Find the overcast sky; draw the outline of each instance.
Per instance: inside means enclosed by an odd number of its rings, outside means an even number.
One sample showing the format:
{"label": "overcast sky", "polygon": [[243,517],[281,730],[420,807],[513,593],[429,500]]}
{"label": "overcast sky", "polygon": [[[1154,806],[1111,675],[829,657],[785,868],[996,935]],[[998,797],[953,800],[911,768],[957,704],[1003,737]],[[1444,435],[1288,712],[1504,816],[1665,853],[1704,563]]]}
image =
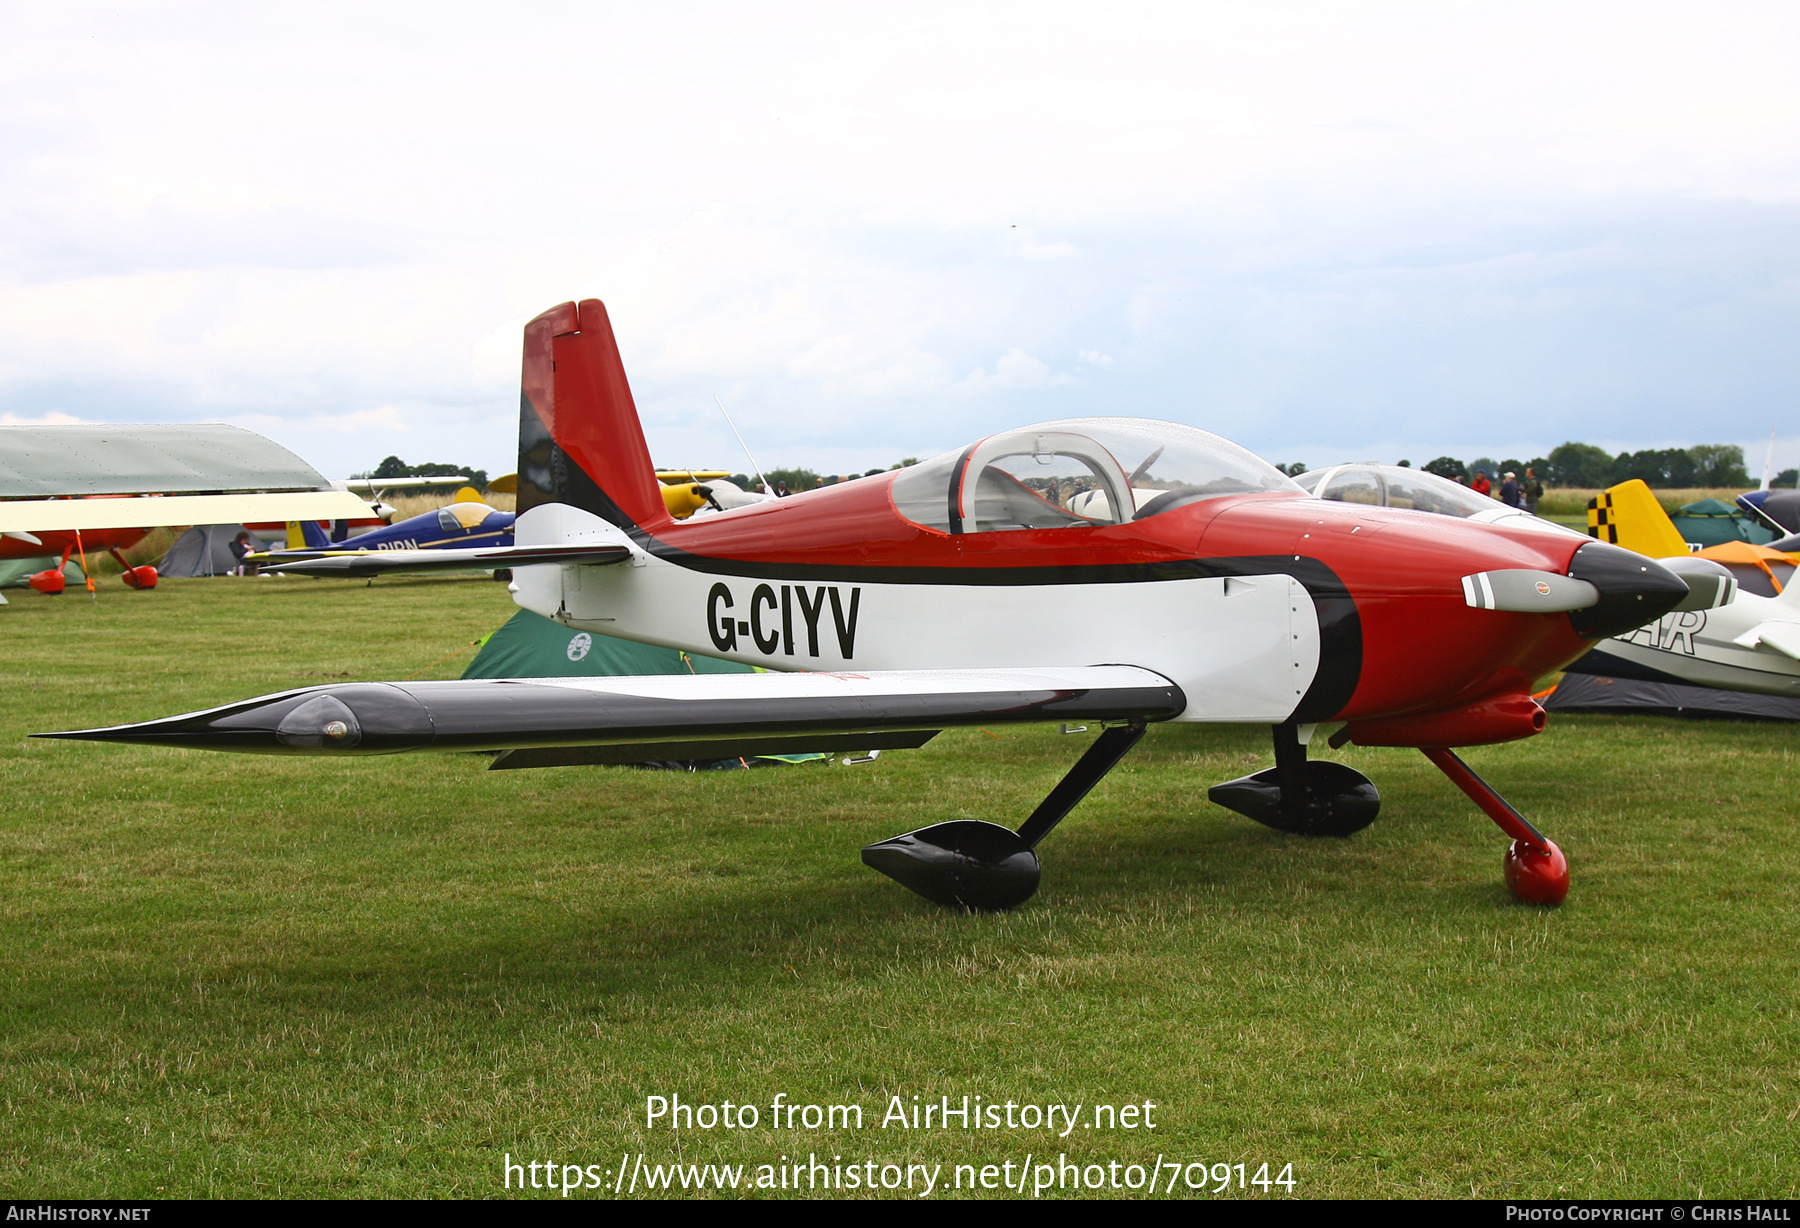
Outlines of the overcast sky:
{"label": "overcast sky", "polygon": [[712,398],[723,399],[763,464],[853,471],[937,452],[996,429],[1076,414],[1161,416],[1219,432],[1276,461],[1534,455],[1572,437],[1619,449],[1719,441],[1744,443],[1757,474],[1771,427],[1779,427],[1778,469],[1800,461],[1800,4],[1452,4],[760,5],[10,5],[0,9],[0,421],[231,421],[274,436],[335,477],[388,456],[513,469],[522,323],[571,297],[607,301],[656,459],[668,465],[744,467]]}

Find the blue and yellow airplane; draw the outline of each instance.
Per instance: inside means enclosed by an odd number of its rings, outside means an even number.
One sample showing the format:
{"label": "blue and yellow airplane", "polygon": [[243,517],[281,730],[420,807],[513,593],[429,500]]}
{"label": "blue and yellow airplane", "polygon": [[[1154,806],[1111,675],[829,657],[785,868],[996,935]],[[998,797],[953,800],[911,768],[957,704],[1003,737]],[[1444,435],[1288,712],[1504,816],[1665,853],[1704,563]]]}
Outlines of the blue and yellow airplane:
{"label": "blue and yellow airplane", "polygon": [[[335,574],[364,577],[396,571],[438,569],[417,564],[442,564],[471,551],[511,548],[515,513],[498,510],[484,503],[474,489],[466,486],[457,492],[451,504],[338,542],[330,542],[318,521],[287,522],[287,548],[249,555],[246,560],[266,571],[289,571],[304,574]],[[467,565],[480,568],[477,560]]]}
{"label": "blue and yellow airplane", "polygon": [[[472,487],[462,487],[447,506],[337,542],[330,541],[318,521],[287,522],[286,548],[248,555],[246,561],[268,571],[364,578],[406,572],[506,569],[513,565],[515,513],[489,507]],[[725,499],[734,507],[747,498],[725,479],[724,470],[657,470],[663,500],[671,516],[680,520],[708,507],[718,510]],[[490,483],[488,489],[504,493],[515,491],[516,475],[509,474]]]}

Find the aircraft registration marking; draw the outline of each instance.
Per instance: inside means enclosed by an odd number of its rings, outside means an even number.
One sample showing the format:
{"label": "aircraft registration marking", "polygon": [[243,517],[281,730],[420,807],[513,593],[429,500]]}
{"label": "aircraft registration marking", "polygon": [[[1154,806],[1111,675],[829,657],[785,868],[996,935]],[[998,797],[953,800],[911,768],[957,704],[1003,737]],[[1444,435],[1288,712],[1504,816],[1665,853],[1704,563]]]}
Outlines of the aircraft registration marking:
{"label": "aircraft registration marking", "polygon": [[839,585],[779,585],[760,583],[753,588],[748,603],[748,619],[734,616],[739,604],[729,585],[721,582],[712,585],[707,598],[707,626],[712,643],[720,652],[747,651],[752,647],[764,656],[796,656],[803,641],[808,657],[820,657],[821,623],[828,604],[831,617],[824,630],[835,633],[839,652],[845,662],[853,658],[862,591],[859,586],[850,586],[847,598]]}
{"label": "aircraft registration marking", "polygon": [[1694,636],[1705,628],[1707,620],[1706,611],[1670,612],[1654,623],[1645,625],[1628,634],[1614,637],[1620,641],[1666,652],[1677,652],[1687,656],[1695,656]]}

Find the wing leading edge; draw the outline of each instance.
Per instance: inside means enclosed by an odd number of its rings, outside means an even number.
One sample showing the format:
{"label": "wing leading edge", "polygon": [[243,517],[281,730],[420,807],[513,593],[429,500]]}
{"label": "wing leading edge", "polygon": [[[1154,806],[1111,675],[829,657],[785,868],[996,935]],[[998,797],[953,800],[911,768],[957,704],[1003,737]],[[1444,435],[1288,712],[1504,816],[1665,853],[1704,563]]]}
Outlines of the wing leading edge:
{"label": "wing leading edge", "polygon": [[799,738],[845,746],[891,748],[920,745],[933,732],[949,727],[1051,721],[1161,721],[1180,715],[1188,701],[1178,685],[1152,671],[1127,665],[1027,669],[713,675],[339,684],[278,693],[212,709],[143,723],[33,736],[274,754],[370,754],[422,751],[506,751],[496,768],[781,753],[767,749]]}
{"label": "wing leading edge", "polygon": [[307,575],[340,575],[358,578],[370,578],[382,575],[462,570],[488,570],[549,563],[607,565],[624,561],[632,555],[626,546],[572,546],[441,548],[406,550],[378,550],[289,559],[276,555],[261,564],[261,569]]}

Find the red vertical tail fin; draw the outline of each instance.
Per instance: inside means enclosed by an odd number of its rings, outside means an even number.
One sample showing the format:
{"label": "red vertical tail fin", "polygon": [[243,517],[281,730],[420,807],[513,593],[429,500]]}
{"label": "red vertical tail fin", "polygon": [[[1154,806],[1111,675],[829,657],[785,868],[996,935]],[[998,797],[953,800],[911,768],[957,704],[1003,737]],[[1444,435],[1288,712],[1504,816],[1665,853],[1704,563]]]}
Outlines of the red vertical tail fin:
{"label": "red vertical tail fin", "polygon": [[598,299],[558,305],[529,322],[525,328],[518,461],[518,512],[543,503],[562,503],[590,512],[622,528],[647,527],[669,519],[606,310]]}

